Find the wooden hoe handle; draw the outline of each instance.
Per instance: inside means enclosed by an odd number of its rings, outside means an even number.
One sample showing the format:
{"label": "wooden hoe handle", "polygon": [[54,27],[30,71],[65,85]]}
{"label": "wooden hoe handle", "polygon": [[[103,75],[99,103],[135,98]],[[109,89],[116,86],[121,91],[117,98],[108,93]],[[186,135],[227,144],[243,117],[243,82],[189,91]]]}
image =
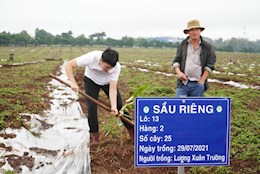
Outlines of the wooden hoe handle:
{"label": "wooden hoe handle", "polygon": [[[94,103],[98,105],[104,109],[110,112],[112,111],[111,108],[105,105],[92,97],[80,90],[78,90],[79,93]],[[62,80],[56,76],[50,73],[49,76],[65,85],[69,87],[70,87],[70,84]],[[121,118],[123,120],[130,124],[133,128],[134,126],[134,122],[127,118],[121,115],[117,114],[116,116]]]}

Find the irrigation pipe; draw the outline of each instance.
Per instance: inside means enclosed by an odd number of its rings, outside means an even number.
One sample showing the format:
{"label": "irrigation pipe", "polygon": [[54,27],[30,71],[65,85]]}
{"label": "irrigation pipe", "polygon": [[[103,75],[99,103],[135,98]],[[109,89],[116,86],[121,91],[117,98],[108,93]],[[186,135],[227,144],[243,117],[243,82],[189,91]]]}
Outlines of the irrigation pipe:
{"label": "irrigation pipe", "polygon": [[[78,90],[79,93],[94,103],[106,110],[110,112],[112,112],[111,108],[105,105],[92,97],[80,90]],[[62,80],[56,76],[50,73],[49,76],[54,79],[69,87],[70,87],[70,84]],[[134,122],[123,116],[119,114],[117,114],[116,117],[120,117],[121,119],[122,120],[128,123],[133,127],[134,127]]]}

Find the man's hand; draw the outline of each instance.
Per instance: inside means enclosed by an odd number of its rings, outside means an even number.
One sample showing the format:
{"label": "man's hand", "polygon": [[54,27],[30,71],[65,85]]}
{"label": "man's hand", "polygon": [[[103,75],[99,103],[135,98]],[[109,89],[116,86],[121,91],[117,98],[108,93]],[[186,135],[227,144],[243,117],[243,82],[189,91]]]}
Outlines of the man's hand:
{"label": "man's hand", "polygon": [[203,85],[204,85],[205,81],[204,81],[200,79],[198,82],[199,83]]}
{"label": "man's hand", "polygon": [[180,70],[180,67],[175,67],[175,71],[178,77],[181,81],[188,81],[188,79],[186,75]]}
{"label": "man's hand", "polygon": [[74,92],[78,93],[79,88],[77,84],[78,83],[71,83],[71,88]]}
{"label": "man's hand", "polygon": [[76,60],[77,59],[72,59],[74,60],[71,60],[65,64],[65,71],[69,80],[70,80],[71,84],[71,86],[70,86],[73,91],[77,93],[78,93],[79,88],[73,74],[73,69],[79,66],[77,65]]}
{"label": "man's hand", "polygon": [[178,75],[178,77],[181,81],[185,81],[188,80],[187,76],[182,72],[180,72],[176,75]]}
{"label": "man's hand", "polygon": [[111,114],[115,116],[119,115],[118,114],[118,112],[117,108],[111,108]]}

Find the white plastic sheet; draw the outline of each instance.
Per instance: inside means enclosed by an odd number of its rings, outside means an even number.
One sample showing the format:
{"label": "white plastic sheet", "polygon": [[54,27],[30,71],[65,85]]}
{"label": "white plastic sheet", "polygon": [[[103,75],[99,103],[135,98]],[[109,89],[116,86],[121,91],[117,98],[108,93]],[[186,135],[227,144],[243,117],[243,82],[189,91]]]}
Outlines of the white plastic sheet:
{"label": "white plastic sheet", "polygon": [[[83,113],[79,104],[76,100],[77,96],[72,90],[54,79],[50,83],[50,88],[55,88],[51,95],[52,98],[51,103],[51,109],[42,116],[36,115],[22,114],[22,116],[26,115],[31,117],[31,129],[29,132],[26,128],[16,129],[12,129],[8,128],[0,133],[5,134],[15,134],[16,138],[11,138],[5,139],[0,136],[0,142],[4,144],[7,147],[12,147],[11,151],[4,150],[0,149],[0,155],[2,160],[5,159],[4,156],[12,154],[19,156],[23,156],[27,154],[26,156],[34,158],[34,162],[33,167],[28,167],[28,165],[24,165],[20,166],[22,174],[86,174],[91,173],[90,165],[89,142],[89,137],[90,139],[88,121]],[[0,173],[4,170],[13,170],[13,169],[6,159],[5,161],[5,165],[1,167]],[[65,81],[67,81],[67,79],[62,65],[60,78]],[[39,137],[35,137],[31,132],[39,133]],[[43,123],[45,122],[49,125],[47,129]]]}

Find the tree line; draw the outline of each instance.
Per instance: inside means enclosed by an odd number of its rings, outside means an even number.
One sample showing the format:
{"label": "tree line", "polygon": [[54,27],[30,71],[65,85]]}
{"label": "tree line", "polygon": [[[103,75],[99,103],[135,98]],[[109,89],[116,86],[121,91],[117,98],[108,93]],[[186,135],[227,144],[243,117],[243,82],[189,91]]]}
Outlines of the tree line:
{"label": "tree line", "polygon": [[[35,36],[33,37],[29,35],[27,31],[24,30],[19,33],[13,34],[9,32],[4,31],[0,33],[0,46],[9,46],[13,45],[18,46],[26,46],[33,45],[37,46],[46,45],[61,45],[82,46],[105,45],[109,46],[118,47],[140,47],[173,48],[177,48],[179,44],[184,38],[171,39],[167,38],[160,37],[154,38],[136,38],[125,36],[120,39],[114,39],[106,36],[105,32],[96,33],[92,34],[87,37],[83,34],[76,37],[73,37],[72,31],[64,32],[58,35],[54,35],[42,29],[35,29]],[[252,53],[256,52],[260,53],[260,40],[254,41],[250,41],[244,38],[233,38],[226,40],[224,40],[221,38],[215,40],[205,37],[206,40],[213,44],[217,51],[234,52],[248,52]]]}
{"label": "tree line", "polygon": [[122,46],[131,47],[135,46],[142,47],[171,47],[169,48],[177,47],[177,44],[175,43],[164,41],[154,40],[150,40],[143,38],[139,38],[135,39],[131,37],[125,36],[120,39],[114,39],[106,36],[105,32],[95,33],[87,37],[83,34],[76,37],[73,37],[72,31],[64,32],[60,34],[55,36],[48,32],[42,29],[35,29],[35,35],[36,36],[32,37],[25,31],[15,34],[10,33],[5,31],[0,33],[0,46],[8,46],[12,45],[23,46],[33,45],[37,46],[44,45],[63,45],[82,46],[105,45],[117,47],[124,47]]}

